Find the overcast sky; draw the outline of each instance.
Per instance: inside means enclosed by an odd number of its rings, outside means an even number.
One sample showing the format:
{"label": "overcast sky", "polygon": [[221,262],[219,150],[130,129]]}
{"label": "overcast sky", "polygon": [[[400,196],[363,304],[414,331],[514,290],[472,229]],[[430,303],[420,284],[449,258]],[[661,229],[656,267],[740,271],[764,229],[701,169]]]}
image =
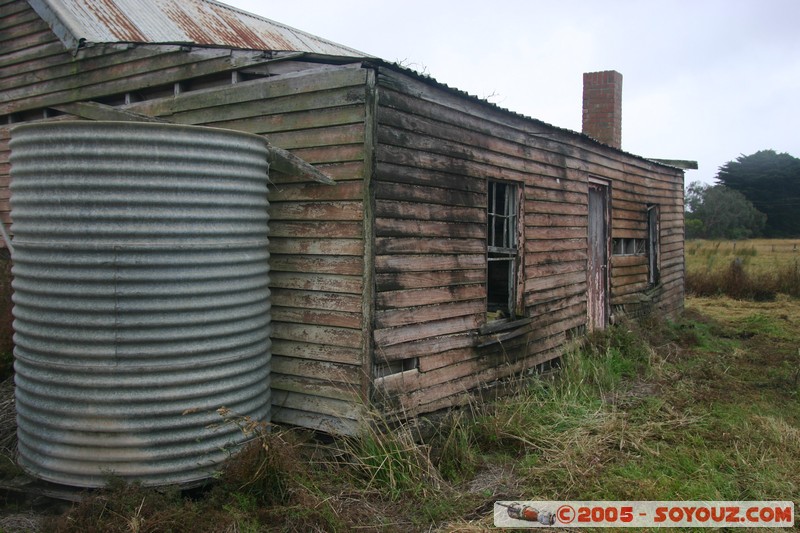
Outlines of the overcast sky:
{"label": "overcast sky", "polygon": [[800,156],[800,0],[439,0],[293,0],[289,2],[266,2],[262,0],[221,0],[242,9],[423,72],[448,85],[488,100],[502,107],[567,129],[581,130],[582,72],[616,70],[624,74],[622,149],[645,157],[697,160],[701,168],[686,173],[686,184],[696,180],[712,183],[721,164],[765,148]]}

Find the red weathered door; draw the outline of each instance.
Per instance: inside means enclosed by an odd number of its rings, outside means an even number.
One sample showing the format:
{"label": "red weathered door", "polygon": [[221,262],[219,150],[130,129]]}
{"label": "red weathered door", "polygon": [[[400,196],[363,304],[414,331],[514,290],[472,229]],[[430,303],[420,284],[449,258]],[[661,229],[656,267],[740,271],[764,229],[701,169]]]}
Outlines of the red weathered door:
{"label": "red weathered door", "polygon": [[591,182],[589,187],[588,205],[589,209],[588,226],[588,283],[587,291],[588,323],[590,330],[604,329],[608,321],[608,288],[609,284],[608,273],[609,252],[608,211],[608,186],[600,183]]}

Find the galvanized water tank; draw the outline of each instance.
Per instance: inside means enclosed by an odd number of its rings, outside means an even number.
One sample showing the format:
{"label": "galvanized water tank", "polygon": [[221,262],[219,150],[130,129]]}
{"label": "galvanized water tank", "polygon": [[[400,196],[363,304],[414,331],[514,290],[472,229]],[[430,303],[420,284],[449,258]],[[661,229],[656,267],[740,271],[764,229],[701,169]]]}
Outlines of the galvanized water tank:
{"label": "galvanized water tank", "polygon": [[16,392],[20,465],[42,480],[78,487],[103,487],[111,475],[148,485],[185,484],[209,477],[247,435],[217,412],[219,408],[256,421],[269,420],[270,316],[266,145],[261,137],[218,129],[160,124],[79,121],[22,125],[13,129],[11,138],[14,302]]}

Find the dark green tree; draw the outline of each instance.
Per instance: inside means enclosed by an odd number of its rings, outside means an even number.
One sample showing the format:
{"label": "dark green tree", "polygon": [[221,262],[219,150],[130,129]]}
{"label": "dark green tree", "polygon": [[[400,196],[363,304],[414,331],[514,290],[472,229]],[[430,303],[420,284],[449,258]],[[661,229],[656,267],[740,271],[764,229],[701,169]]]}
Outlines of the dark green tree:
{"label": "dark green tree", "polygon": [[693,181],[688,187],[685,198],[686,211],[685,224],[687,238],[728,239],[740,239],[760,236],[766,221],[766,216],[755,208],[752,203],[740,193],[722,185],[708,185]]}
{"label": "dark green tree", "polygon": [[767,215],[767,220],[763,235],[770,237],[800,237],[800,159],[786,153],[778,153],[773,150],[763,150],[747,156],[742,155],[734,161],[729,162],[720,167],[717,178],[721,184],[741,193],[761,212]]}

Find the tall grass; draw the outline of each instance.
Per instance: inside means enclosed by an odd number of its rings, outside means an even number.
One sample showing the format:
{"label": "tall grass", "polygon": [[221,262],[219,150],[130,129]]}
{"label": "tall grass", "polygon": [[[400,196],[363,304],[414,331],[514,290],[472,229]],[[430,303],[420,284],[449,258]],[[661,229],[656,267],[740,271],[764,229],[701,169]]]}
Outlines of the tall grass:
{"label": "tall grass", "polygon": [[360,433],[354,438],[342,440],[342,446],[348,457],[346,462],[355,476],[365,482],[365,490],[374,490],[395,501],[405,497],[428,497],[439,491],[443,484],[442,477],[431,459],[430,447],[420,443],[409,425],[401,421],[388,420],[377,413],[372,413],[370,422],[362,425]]}
{"label": "tall grass", "polygon": [[[625,325],[612,327],[606,332],[592,336],[587,342],[574,345],[564,354],[560,373],[549,380],[530,380],[514,394],[488,405],[477,418],[473,427],[474,439],[484,454],[498,453],[510,456],[513,461],[520,461],[520,475],[526,485],[538,491],[531,497],[548,498],[581,498],[587,495],[587,481],[599,477],[601,472],[621,454],[639,454],[675,428],[694,423],[691,416],[664,407],[660,402],[648,403],[649,389],[640,385],[639,377],[660,371],[660,360],[643,339],[642,330]],[[635,403],[642,410],[628,411]]]}
{"label": "tall grass", "polygon": [[687,270],[686,279],[686,290],[688,294],[696,296],[718,296],[725,295],[735,299],[746,300],[765,301],[774,300],[777,294],[784,294],[794,297],[800,297],[800,261],[780,266],[765,272],[754,272],[747,269],[744,262],[738,259],[734,259],[725,267],[695,271]]}
{"label": "tall grass", "polygon": [[688,294],[699,296],[719,296],[724,295],[740,300],[753,300],[758,301],[773,300],[779,293],[794,297],[800,297],[800,240],[783,240],[755,239],[746,241],[714,241],[694,240],[686,242],[686,288]]}
{"label": "tall grass", "polygon": [[[450,501],[448,509],[432,510],[429,503],[419,504],[419,512],[431,518],[453,512],[453,507],[466,504],[471,494],[467,486],[475,486],[482,473],[495,467],[504,472],[511,470],[502,484],[488,483],[480,494],[492,500],[504,495],[514,498],[519,494],[547,499],[572,496],[578,497],[587,477],[593,476],[620,453],[638,453],[661,435],[689,422],[689,416],[656,405],[635,420],[616,407],[638,396],[632,389],[639,377],[657,371],[656,355],[648,346],[640,330],[629,325],[614,327],[583,342],[573,344],[562,357],[560,370],[546,377],[521,377],[507,385],[510,393],[486,403],[474,402],[466,408],[436,419],[434,431],[423,439],[404,422],[386,420],[376,413],[372,424],[365,426],[358,437],[345,441],[346,466],[362,487],[394,502],[422,499],[426,502]],[[536,487],[536,494],[523,487]]]}
{"label": "tall grass", "polygon": [[[393,500],[423,496],[429,498],[453,497],[452,486],[465,483],[494,464],[513,464],[514,475],[503,486],[534,486],[542,498],[578,496],[587,476],[592,476],[620,453],[640,453],[665,434],[692,421],[688,415],[667,408],[657,402],[632,417],[618,406],[639,401],[642,388],[637,385],[641,376],[658,374],[661,360],[648,345],[641,329],[626,324],[592,336],[585,342],[573,344],[562,357],[560,371],[546,377],[520,378],[510,385],[511,393],[487,403],[474,403],[437,420],[436,431],[423,442],[402,423],[388,424],[381,417],[348,445],[349,463],[370,490],[375,490]],[[492,486],[490,497],[499,495]]]}

